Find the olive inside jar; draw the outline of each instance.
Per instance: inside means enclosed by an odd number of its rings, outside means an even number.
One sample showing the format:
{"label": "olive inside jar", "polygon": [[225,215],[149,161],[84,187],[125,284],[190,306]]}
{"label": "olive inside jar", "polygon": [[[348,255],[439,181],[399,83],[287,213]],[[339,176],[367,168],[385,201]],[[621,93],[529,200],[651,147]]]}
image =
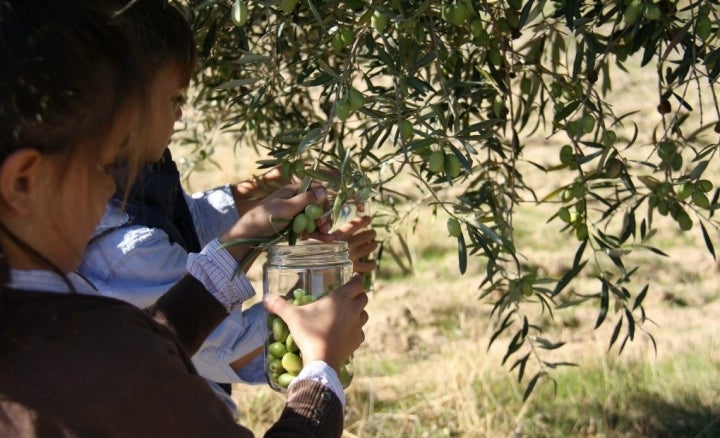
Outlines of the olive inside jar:
{"label": "olive inside jar", "polygon": [[[269,247],[267,251],[267,260],[263,267],[263,278],[264,294],[273,293],[281,296],[293,304],[300,306],[313,302],[334,291],[349,280],[352,275],[352,263],[348,257],[348,247],[346,242],[320,243],[307,242],[295,245],[277,245]],[[269,385],[276,391],[284,392],[303,367],[302,354],[295,343],[285,322],[276,314],[268,314],[269,333],[265,343],[265,371]],[[349,358],[339,369],[339,379],[345,389],[350,383],[353,376],[352,362]]]}

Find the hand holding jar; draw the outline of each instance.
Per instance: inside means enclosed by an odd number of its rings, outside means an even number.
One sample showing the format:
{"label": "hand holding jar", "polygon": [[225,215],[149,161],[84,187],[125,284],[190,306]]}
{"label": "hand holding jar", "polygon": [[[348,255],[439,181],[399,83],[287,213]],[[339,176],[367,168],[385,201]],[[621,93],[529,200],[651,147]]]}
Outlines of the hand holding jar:
{"label": "hand holding jar", "polygon": [[275,390],[284,391],[306,363],[318,360],[323,361],[335,369],[344,388],[348,386],[352,378],[352,364],[349,358],[364,340],[362,328],[369,318],[364,308],[369,300],[362,287],[362,277],[357,275],[349,281],[352,271],[352,264],[347,257],[347,244],[343,242],[329,243],[311,243],[293,246],[279,245],[269,249],[267,262],[264,267],[265,306],[270,313],[268,321],[270,331],[266,345],[266,371],[270,385]]}

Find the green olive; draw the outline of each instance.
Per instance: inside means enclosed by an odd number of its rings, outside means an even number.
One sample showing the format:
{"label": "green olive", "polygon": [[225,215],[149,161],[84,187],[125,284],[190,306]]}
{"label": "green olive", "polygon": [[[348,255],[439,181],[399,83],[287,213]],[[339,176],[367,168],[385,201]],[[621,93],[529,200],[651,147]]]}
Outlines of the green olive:
{"label": "green olive", "polygon": [[354,33],[351,29],[347,27],[344,27],[339,31],[340,39],[344,45],[344,47],[346,47],[352,43],[355,37]]}
{"label": "green olive", "polygon": [[705,193],[699,190],[695,190],[691,195],[693,203],[699,207],[705,209],[710,209],[710,203],[708,198]]}
{"label": "green olive", "polygon": [[400,131],[402,136],[406,141],[411,139],[413,137],[414,133],[414,128],[412,124],[409,120],[405,119],[402,119],[400,127]]}
{"label": "green olive", "polygon": [[453,217],[449,217],[447,221],[447,229],[449,234],[454,237],[458,237],[460,236],[462,232],[461,227],[457,219]]}
{"label": "green olive", "polygon": [[571,217],[569,209],[566,207],[562,207],[562,208],[558,210],[558,216],[563,222],[570,223],[571,221]]}
{"label": "green olive", "polygon": [[522,5],[522,0],[507,0],[508,6],[517,11],[521,9]]}
{"label": "green olive", "polygon": [[285,344],[287,351],[294,353],[298,353],[299,349],[293,338],[292,334],[289,334],[286,339]]}
{"label": "green olive", "polygon": [[278,341],[271,343],[268,347],[268,351],[273,358],[281,359],[287,352],[287,348],[284,342]]}
{"label": "green olive", "polygon": [[296,353],[290,352],[286,352],[282,357],[281,362],[284,369],[293,374],[297,374],[302,368],[302,360]]}
{"label": "green olive", "polygon": [[281,10],[287,13],[291,12],[294,10],[298,0],[280,0],[279,7]]}
{"label": "green olive", "polygon": [[584,133],[590,133],[594,130],[595,124],[595,119],[592,115],[588,114],[586,114],[582,116],[581,121],[582,128]]}
{"label": "green olive", "polygon": [[304,289],[300,288],[297,288],[293,290],[293,297],[296,299],[300,299],[307,295],[308,294]]}
{"label": "green olive", "polygon": [[371,26],[379,32],[383,32],[387,28],[388,22],[388,17],[384,14],[376,10],[373,14],[371,18]]}
{"label": "green olive", "polygon": [[624,167],[623,163],[619,159],[613,158],[606,163],[605,168],[608,177],[613,179],[619,177]]}
{"label": "green olive", "polygon": [[236,26],[243,26],[247,22],[249,13],[248,12],[248,7],[246,2],[242,0],[235,0],[232,9],[231,13],[232,19]]}
{"label": "green olive", "polygon": [[644,12],[644,17],[648,20],[657,20],[661,18],[662,14],[661,10],[660,9],[657,5],[652,3],[648,3]]}
{"label": "green olive", "polygon": [[344,99],[337,102],[335,109],[335,113],[337,118],[342,121],[346,120],[350,114],[351,110],[349,103]]}
{"label": "green olive", "polygon": [[332,38],[331,40],[331,44],[335,52],[341,52],[345,47],[345,45],[340,34],[339,33],[335,33]]}
{"label": "green olive", "polygon": [[293,164],[293,174],[299,177],[303,177],[306,175],[305,166],[302,160],[296,160]]}
{"label": "green olive", "polygon": [[559,158],[561,163],[567,165],[571,163],[573,161],[574,157],[573,150],[572,146],[568,145],[564,145],[561,149],[559,154]]}
{"label": "green olive", "polygon": [[429,169],[432,172],[437,173],[442,171],[444,167],[444,153],[441,151],[433,151],[430,156],[428,161]]}
{"label": "green olive", "polygon": [[624,21],[628,25],[632,25],[636,21],[640,14],[642,9],[642,2],[639,0],[632,0],[629,5],[625,9],[623,16]]}
{"label": "green olive", "polygon": [[678,154],[676,154],[672,157],[671,166],[672,170],[677,171],[678,171],[682,168],[683,160],[682,155]]}
{"label": "green olive", "polygon": [[496,117],[501,118],[505,116],[506,111],[506,107],[505,102],[502,98],[498,97],[493,101],[492,107],[493,109],[493,113],[494,113]]}
{"label": "green olive", "polygon": [[664,141],[658,144],[658,154],[662,159],[666,160],[670,160],[676,151],[676,146],[674,142],[670,141]]}
{"label": "green olive", "polygon": [[268,369],[272,374],[277,375],[281,374],[285,371],[282,365],[280,358],[273,356],[272,355],[272,359],[269,360],[268,365]]}
{"label": "green olive", "polygon": [[705,179],[703,180],[699,180],[697,184],[700,190],[701,190],[706,193],[710,192],[713,188],[713,183],[710,181]]}
{"label": "green olive", "polygon": [[710,37],[711,31],[711,27],[712,27],[710,19],[707,15],[702,15],[697,17],[696,24],[695,23],[696,33],[699,38],[704,41]]}
{"label": "green olive", "polygon": [[450,154],[445,160],[446,171],[451,178],[455,178],[459,176],[462,170],[462,165],[459,159],[454,154]]}
{"label": "green olive", "polygon": [[349,107],[351,111],[355,111],[363,107],[365,103],[365,98],[363,94],[354,88],[349,88],[347,95],[347,99]]}
{"label": "green olive", "polygon": [[675,219],[682,231],[687,231],[691,229],[693,225],[693,221],[685,211],[680,211]]}
{"label": "green olive", "polygon": [[457,26],[462,26],[465,22],[467,18],[468,14],[467,9],[463,3],[456,3],[450,11],[449,17],[449,21]]}
{"label": "green olive", "polygon": [[616,133],[612,130],[608,130],[603,133],[602,141],[603,145],[608,146],[612,146],[615,142],[617,138]]}
{"label": "green olive", "polygon": [[296,377],[297,376],[291,373],[284,373],[279,376],[278,375],[277,381],[278,385],[284,388],[287,388],[292,382]]}
{"label": "green olive", "polygon": [[532,90],[532,80],[528,77],[526,76],[521,79],[520,85],[521,93],[528,95]]}
{"label": "green olive", "polygon": [[317,204],[309,204],[305,207],[304,212],[308,219],[313,220],[319,218],[324,212],[322,206],[321,206]]}
{"label": "green olive", "polygon": [[582,241],[586,239],[588,235],[588,229],[587,225],[583,223],[579,223],[576,228],[575,230],[577,239]]}
{"label": "green olive", "polygon": [[471,34],[476,38],[480,38],[484,31],[486,35],[487,33],[484,28],[484,24],[482,20],[480,18],[476,18],[471,22],[470,26]]}
{"label": "green olive", "polygon": [[534,293],[533,282],[534,284],[534,276],[530,275],[524,275],[521,280],[521,288],[522,292],[525,297],[531,297]]}
{"label": "green olive", "polygon": [[316,229],[317,227],[314,219],[308,219],[304,231],[307,233],[313,233]]}
{"label": "green olive", "polygon": [[286,339],[289,333],[289,330],[287,326],[281,318],[275,318],[272,323],[272,328],[273,336],[275,340],[281,342],[285,342]]}
{"label": "green olive", "polygon": [[488,50],[488,59],[490,63],[494,66],[499,66],[503,63],[503,58],[498,46],[492,42]]}
{"label": "green olive", "polygon": [[676,192],[676,196],[678,200],[683,200],[687,198],[692,194],[695,189],[695,187],[692,183],[688,182],[682,185]]}
{"label": "green olive", "polygon": [[307,216],[303,213],[300,213],[294,217],[292,224],[292,228],[295,233],[298,234],[302,233],[306,228],[309,222],[313,222],[308,220]]}

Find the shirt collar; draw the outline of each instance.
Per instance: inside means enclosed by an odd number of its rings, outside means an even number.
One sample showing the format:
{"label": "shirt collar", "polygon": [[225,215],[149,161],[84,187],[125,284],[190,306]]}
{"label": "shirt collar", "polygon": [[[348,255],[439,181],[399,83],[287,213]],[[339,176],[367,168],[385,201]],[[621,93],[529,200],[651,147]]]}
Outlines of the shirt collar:
{"label": "shirt collar", "polygon": [[[71,292],[66,282],[56,273],[45,270],[29,270],[11,269],[9,287],[20,290],[50,292],[63,293],[67,293]],[[73,273],[69,273],[66,277],[79,293],[92,293],[94,288],[79,276]]]}

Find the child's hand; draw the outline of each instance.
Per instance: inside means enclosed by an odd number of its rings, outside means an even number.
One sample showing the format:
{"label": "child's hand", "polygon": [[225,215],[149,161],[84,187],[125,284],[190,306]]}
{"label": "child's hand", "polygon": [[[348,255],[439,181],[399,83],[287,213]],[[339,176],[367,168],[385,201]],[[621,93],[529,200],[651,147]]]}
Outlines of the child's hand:
{"label": "child's hand", "polygon": [[317,360],[324,361],[338,372],[340,367],[345,361],[361,344],[365,338],[362,328],[368,320],[368,314],[364,309],[368,302],[367,294],[362,290],[362,276],[356,275],[347,283],[332,293],[312,303],[297,307],[275,294],[265,294],[264,305],[269,312],[277,314],[285,321],[295,341],[302,353],[303,361],[307,363]]}
{"label": "child's hand", "polygon": [[353,264],[353,270],[357,273],[368,273],[373,271],[378,268],[376,261],[367,259],[378,247],[378,242],[376,241],[377,233],[373,228],[365,229],[371,222],[371,216],[364,216],[355,218],[349,222],[341,226],[330,235],[337,241],[344,241],[348,242],[349,257]]}
{"label": "child's hand", "polygon": [[[297,193],[298,185],[287,185],[275,191],[258,205],[246,212],[230,230],[220,239],[223,243],[232,240],[246,238],[261,238],[273,236],[285,230],[291,223],[293,217],[304,210],[308,204],[316,204],[323,205],[327,203],[327,194],[324,188],[318,185],[312,186],[310,190],[302,193]],[[318,224],[318,230],[328,232],[330,225],[327,220],[320,220]]]}

